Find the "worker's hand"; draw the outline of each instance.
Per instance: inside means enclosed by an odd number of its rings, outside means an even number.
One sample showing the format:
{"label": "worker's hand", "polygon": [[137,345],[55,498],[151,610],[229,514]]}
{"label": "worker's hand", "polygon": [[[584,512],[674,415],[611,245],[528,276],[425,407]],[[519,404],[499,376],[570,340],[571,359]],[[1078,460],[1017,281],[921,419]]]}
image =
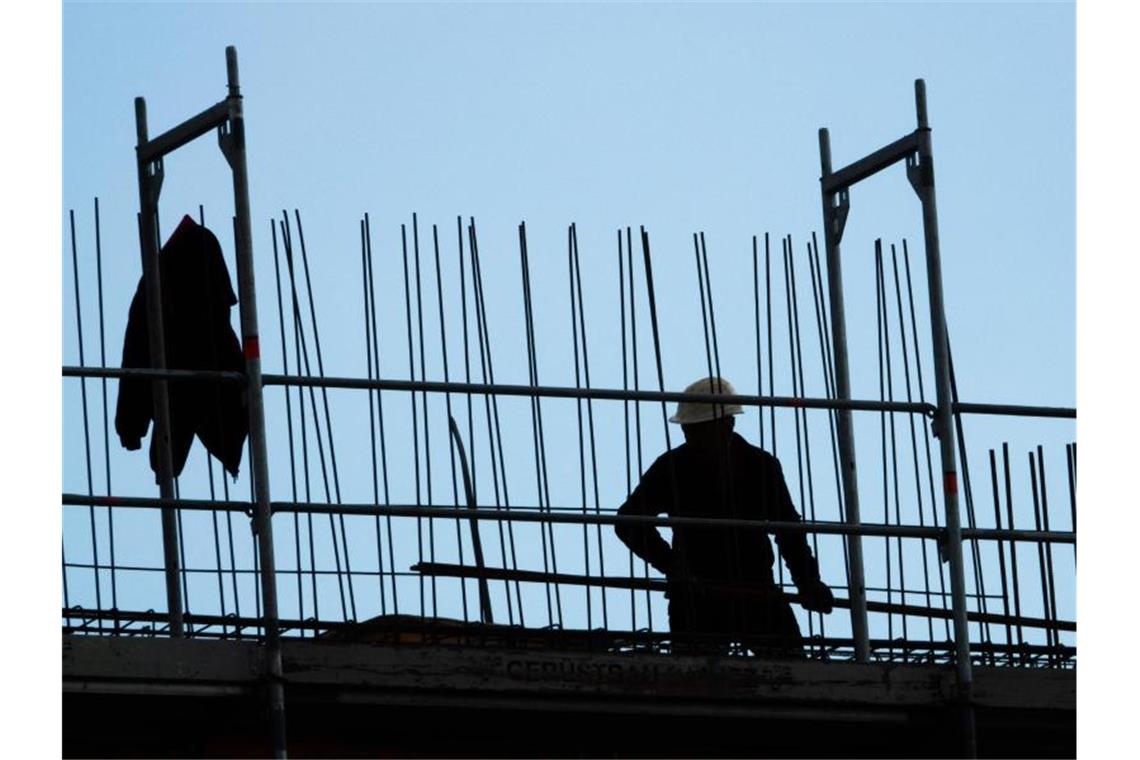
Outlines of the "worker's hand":
{"label": "worker's hand", "polygon": [[806,610],[828,614],[833,610],[834,597],[827,584],[818,582],[800,590],[800,603]]}
{"label": "worker's hand", "polygon": [[123,447],[128,450],[137,450],[141,448],[141,439],[133,436],[124,436],[120,435],[120,440]]}

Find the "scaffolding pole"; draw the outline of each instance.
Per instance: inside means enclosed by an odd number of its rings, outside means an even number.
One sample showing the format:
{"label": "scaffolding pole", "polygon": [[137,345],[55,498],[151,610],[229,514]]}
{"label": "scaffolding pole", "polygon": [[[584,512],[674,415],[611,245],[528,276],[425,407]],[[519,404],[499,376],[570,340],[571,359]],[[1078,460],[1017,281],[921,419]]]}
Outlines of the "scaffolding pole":
{"label": "scaffolding pole", "polygon": [[[831,153],[828,129],[819,130],[819,141],[822,173],[821,188],[828,281],[835,377],[835,396],[837,400],[851,401],[846,324],[843,294],[840,244],[849,206],[847,188],[843,187],[837,191],[829,191],[826,183],[831,174]],[[857,661],[869,662],[870,652],[868,637],[866,596],[862,542],[858,534],[847,537],[850,586],[850,614]],[[844,520],[855,528],[861,524],[853,427],[851,407],[836,409],[836,420],[844,502]]]}

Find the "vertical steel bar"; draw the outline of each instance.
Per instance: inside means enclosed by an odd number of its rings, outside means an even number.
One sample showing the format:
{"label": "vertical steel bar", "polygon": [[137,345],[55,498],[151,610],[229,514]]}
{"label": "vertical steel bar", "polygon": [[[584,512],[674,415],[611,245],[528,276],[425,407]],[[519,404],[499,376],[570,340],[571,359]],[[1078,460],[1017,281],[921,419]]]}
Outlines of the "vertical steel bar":
{"label": "vertical steel bar", "polygon": [[[162,160],[148,161],[137,159],[140,200],[139,226],[144,285],[147,304],[149,358],[151,368],[166,369],[165,340],[163,325],[161,278],[158,256],[157,203],[163,175]],[[152,433],[152,443],[156,451],[157,477],[161,499],[174,499],[173,468],[170,445],[170,420],[168,386],[166,379],[156,378],[151,383],[155,422]],[[177,526],[174,509],[164,508],[161,515],[166,589],[170,636],[177,638],[183,637],[183,612],[177,544]],[[137,152],[148,142],[147,116],[145,100],[139,96],[135,101]]]}
{"label": "vertical steel bar", "polygon": [[[374,283],[374,263],[371,243],[370,218],[367,212],[364,217],[367,254],[367,275],[370,308],[368,318],[371,324],[372,352],[374,359],[374,369],[377,377],[381,377],[381,358],[378,323],[376,316],[376,297]],[[377,421],[380,443],[381,482],[384,490],[384,503],[388,505],[390,498],[385,427],[384,421],[382,393],[377,389],[376,398]],[[399,615],[399,609],[396,582],[393,534],[391,516],[385,516],[385,523],[389,556],[390,584],[394,613]]]}
{"label": "vertical steel bar", "polygon": [[[314,341],[319,377],[324,377],[323,361],[319,331],[316,315],[306,248],[299,211],[295,208],[294,213],[298,229],[298,240],[300,245]],[[322,403],[326,425],[326,432],[336,503],[342,503],[339,483],[339,474],[328,399],[328,388],[321,387]],[[347,542],[347,533],[343,515],[337,515],[337,521],[340,527],[345,573],[347,579],[348,595],[353,620],[357,618],[350,554]],[[334,528],[333,539],[335,545],[336,537]],[[317,416],[314,410],[314,423]]]}
{"label": "vertical steel bar", "polygon": [[[1073,530],[1073,538],[1076,538],[1076,443],[1069,443],[1065,448],[1065,463],[1068,467],[1069,499],[1069,524]],[[1076,541],[1073,541],[1073,561],[1076,562]]]}
{"label": "vertical steel bar", "polygon": [[[312,376],[312,369],[309,358],[300,307],[300,300],[296,285],[296,275],[292,251],[292,242],[287,213],[282,211],[285,222],[283,226],[284,246],[289,275],[294,310],[295,328],[299,340],[298,363],[303,363],[305,376]],[[329,480],[325,457],[325,453],[316,401],[316,389],[310,385],[308,392],[314,430],[326,501],[332,503],[333,497],[329,488]],[[330,534],[343,619],[349,620],[348,605],[346,599],[340,557],[340,548],[337,542],[336,519],[329,513]],[[315,311],[310,302],[310,313],[315,316]],[[306,458],[306,479],[308,476],[308,467]],[[304,421],[302,417],[302,428],[304,431]],[[305,490],[308,492],[308,481]]]}
{"label": "vertical steel bar", "polygon": [[[99,314],[100,365],[106,368],[105,331],[101,244],[101,236],[99,202],[96,196],[94,204],[95,239],[98,300]],[[101,382],[103,421],[104,455],[106,495],[111,497],[112,491],[109,436],[109,416],[107,396],[107,379],[103,378]],[[107,507],[111,596],[111,605],[113,610],[118,610],[114,523],[112,507]],[[119,625],[118,618],[114,618],[114,627],[117,632]]]}
{"label": "vertical steel bar", "polygon": [[[446,334],[445,312],[443,300],[442,279],[439,250],[438,229],[433,223],[432,228],[441,346],[444,381],[450,382]],[[458,506],[458,485],[456,469],[456,445],[461,446],[458,437],[458,427],[453,431],[457,434],[449,437],[449,449],[453,497],[453,503]],[[489,595],[486,591],[486,579],[481,579],[478,585],[481,601],[485,601],[485,622],[491,622]],[[457,513],[455,524],[458,556],[460,565],[465,563],[460,519]],[[466,579],[461,578],[460,583],[464,621],[469,620]],[[451,395],[448,391],[445,395],[445,408],[450,424],[454,425],[451,402]],[[474,551],[479,537],[477,524],[471,524]],[[481,541],[478,547],[479,566],[483,567]],[[474,491],[471,490],[471,501],[474,505]],[[426,437],[426,415],[425,417],[425,441]]]}
{"label": "vertical steel bar", "polygon": [[[1050,531],[1049,511],[1047,493],[1047,485],[1043,447],[1039,445],[1037,448],[1040,480],[1042,515],[1042,522],[1044,531]],[[1049,602],[1051,609],[1052,620],[1058,620],[1058,615],[1056,597],[1055,578],[1052,547],[1052,543],[1045,543],[1045,550],[1049,581]],[[1055,644],[1060,645],[1060,631],[1054,631]]]}
{"label": "vertical steel bar", "polygon": [[[491,348],[488,316],[486,310],[476,227],[472,217],[469,224],[469,238],[472,272],[472,285],[475,304],[479,341],[481,368],[484,381],[494,384],[493,358]],[[502,504],[505,509],[510,510],[509,488],[503,451],[500,418],[496,395],[484,395],[487,419],[490,457],[497,507],[499,500],[499,477],[502,483]],[[517,553],[512,522],[507,525],[512,567],[517,570]],[[516,600],[520,625],[525,625],[525,617],[521,595],[521,583],[515,582]],[[496,454],[498,462],[497,471],[495,466]]]}
{"label": "vertical steel bar", "polygon": [[[529,260],[525,222],[519,224],[520,259],[524,294],[524,313],[527,338],[528,360],[530,371],[530,381],[533,386],[539,385],[537,362],[536,340],[534,328],[533,305],[530,283]],[[546,457],[541,398],[532,397],[532,424],[534,433],[539,506],[549,513],[551,507]],[[553,530],[553,524],[548,523],[544,526],[540,524],[540,530],[547,529],[543,534],[544,545],[544,567],[546,563],[546,549],[548,540],[550,567],[554,573],[558,573],[556,554],[556,545]],[[554,582],[554,599],[558,617],[558,625],[563,626],[563,613],[560,594],[560,585]],[[554,625],[552,617],[550,623]]]}
{"label": "vertical steel bar", "polygon": [[[629,277],[629,294],[631,337],[631,352],[633,360],[633,390],[639,390],[639,372],[635,290],[631,230],[627,225],[626,232],[626,248]],[[640,401],[634,401],[634,422],[637,459],[637,471],[639,480],[644,471],[643,461]],[[648,630],[653,633],[652,603],[650,593],[647,589],[645,595],[647,614]],[[642,561],[643,578],[649,579],[649,566],[647,561]]]}
{"label": "vertical steel bar", "polygon": [[[809,258],[813,280],[813,302],[816,310],[817,330],[826,395],[829,399],[835,397],[834,375],[831,363],[831,351],[827,328],[829,321],[826,310],[822,278],[822,266],[819,260],[817,239],[813,231],[812,236],[812,254]],[[836,427],[836,419],[834,410],[828,410],[829,430],[836,494],[837,518],[842,522],[842,485],[840,481],[840,468]],[[844,560],[845,583],[850,587],[850,571],[851,565],[848,555],[848,542],[841,541]]]}
{"label": "vertical steel bar", "polygon": [[[401,224],[406,325],[410,379],[415,381],[415,366],[411,311],[411,301],[406,226]],[[414,462],[415,498],[417,504],[421,504],[419,441],[416,395],[413,391],[409,396],[411,401],[413,444],[412,454]],[[423,538],[423,518],[416,518],[418,560],[422,565],[424,561]],[[419,604],[421,618],[426,615],[426,579],[422,573],[419,577]]]}
{"label": "vertical steel bar", "polygon": [[[79,367],[85,367],[85,358],[82,323],[82,310],[81,306],[74,210],[69,212],[75,305],[79,360]],[[81,390],[85,457],[88,495],[93,496],[94,492],[89,429],[89,419],[85,378],[80,377]],[[96,608],[102,611],[99,555],[95,506],[90,506],[89,512],[93,559],[93,568]],[[103,630],[103,623],[101,617],[98,622],[98,630]]]}
{"label": "vertical steel bar", "polygon": [[[895,296],[902,356],[907,403],[913,402],[907,334],[901,294],[901,285],[896,247],[892,244],[891,249]],[[914,472],[918,521],[920,526],[926,526],[922,508],[922,491],[914,413],[907,413],[911,444],[911,450]],[[927,541],[919,541],[922,559],[925,601],[927,608],[932,606],[927,546]],[[933,618],[927,618],[929,640],[934,641]],[[914,347],[917,356],[918,348],[917,343]]]}
{"label": "vertical steel bar", "polygon": [[[760,334],[759,289],[758,250],[758,241],[757,236],[753,234],[752,241],[753,283],[754,316],[757,378],[757,395],[763,395],[762,352]],[[758,409],[758,440],[760,448],[764,448],[763,406]]]}
{"label": "vertical steel bar", "polygon": [[[906,238],[902,240],[903,248],[903,256],[908,296],[908,304],[912,337],[915,348],[915,363],[920,403],[925,403],[925,396],[920,345],[917,328],[916,313],[914,304],[913,285],[909,263],[909,253]],[[923,433],[924,450],[931,510],[932,525],[939,527],[930,442],[930,430],[924,426]],[[942,603],[944,607],[947,595],[945,577],[941,563],[937,563],[938,576]],[[943,620],[946,638],[950,640],[950,620]]]}
{"label": "vertical steel bar", "polygon": [[[426,380],[426,364],[423,321],[423,300],[421,288],[421,265],[418,236],[418,216],[413,212],[413,252],[415,268],[416,300],[420,369],[420,380]],[[433,504],[432,491],[430,431],[427,394],[425,390],[421,395],[421,408],[423,415],[423,428],[425,476],[427,503],[429,507]],[[434,520],[428,520],[428,541],[430,562],[435,562]],[[431,591],[433,616],[438,616],[438,585],[436,575],[431,576]]]}
{"label": "vertical steel bar", "polygon": [[[1000,510],[1000,501],[995,454],[995,450],[989,449],[989,458],[994,508],[995,528],[1000,530],[1002,526]],[[998,540],[997,545],[999,557],[999,566],[1001,578],[1003,613],[1006,618],[1010,618],[1008,588],[1006,573],[1005,547],[1003,540]],[[1005,624],[1006,632],[1006,643],[1011,645],[1013,639],[1011,626],[1008,620]]]}
{"label": "vertical steel bar", "polygon": [[[369,266],[368,255],[369,249],[366,217],[360,220],[363,305],[363,319],[365,331],[366,366],[367,378],[372,379],[374,375],[371,314]],[[370,446],[370,463],[372,479],[373,502],[379,505],[379,474],[377,464],[376,413],[373,390],[369,389],[368,393]],[[381,614],[386,615],[386,596],[384,586],[383,541],[380,517],[376,514],[374,523],[375,527],[378,571],[377,577]],[[379,376],[378,370],[375,376]]]}
{"label": "vertical steel bar", "polygon": [[[1037,549],[1039,574],[1043,612],[1043,616],[1047,621],[1052,619],[1052,611],[1049,601],[1049,575],[1046,568],[1045,552],[1042,543],[1038,541],[1035,544]],[[1042,527],[1038,486],[1038,476],[1036,462],[1032,450],[1028,455],[1032,492],[1035,529],[1040,531]],[[1052,627],[1046,627],[1047,644],[1051,647],[1057,646],[1057,630]],[[1052,653],[1048,659],[1053,660]]]}
{"label": "vertical steel bar", "polygon": [[[1023,646],[1025,642],[1022,626],[1020,622],[1021,616],[1020,595],[1016,543],[1010,540],[1010,553],[1014,607],[1014,613],[1017,620],[1018,645]],[[1002,447],[1005,491],[1008,527],[1011,531],[1015,529],[1014,511],[1012,500],[1012,486],[1008,443],[1004,443]]]}
{"label": "vertical steel bar", "polygon": [[[958,449],[962,473],[966,507],[967,523],[970,528],[976,528],[976,522],[968,459],[966,451],[964,432],[961,413],[954,413],[954,419],[956,428]],[[975,541],[970,545],[974,571],[974,590],[979,600],[980,608],[983,614],[988,614],[986,590],[980,543]],[[947,336],[947,356],[949,368],[952,401],[956,405],[959,401],[951,347]],[[978,623],[979,631],[987,643],[993,643],[989,623]]]}
{"label": "vertical steel bar", "polygon": [[[771,269],[770,242],[768,233],[765,233],[765,278],[766,300],[766,330],[768,342],[768,368],[769,396],[774,395],[774,349],[772,325],[771,282]],[[771,433],[771,441],[772,445],[771,452],[773,456],[777,456],[777,442],[775,422],[776,407],[769,407],[769,417]]]}
{"label": "vertical steel bar", "polygon": [[[618,248],[617,253],[619,276],[619,302],[621,329],[622,367],[622,389],[628,391],[628,358],[625,298],[625,266],[622,233],[620,227],[617,231]],[[629,400],[623,400],[623,413],[625,456],[626,493],[627,499],[632,490],[629,404]],[[637,631],[636,614],[636,591],[631,587],[630,595],[631,631]],[[629,551],[629,569],[630,577],[634,577],[635,570],[634,553]]]}
{"label": "vertical steel bar", "polygon": [[237,256],[241,320],[246,364],[254,488],[257,496],[256,524],[259,543],[261,588],[264,604],[266,675],[274,755],[283,759],[286,755],[285,710],[280,643],[267,455],[254,275],[243,111],[239,85],[236,49],[230,45],[226,50],[230,116],[225,144],[229,146],[226,152],[233,174],[237,238]]}
{"label": "vertical steel bar", "polygon": [[[876,317],[878,360],[879,399],[881,403],[887,399],[885,394],[883,300],[883,288],[881,266],[881,239],[876,239],[874,253],[876,293]],[[889,523],[889,479],[887,445],[887,413],[882,410],[879,414],[880,420],[880,430],[882,475],[883,523]],[[886,576],[886,601],[889,606],[893,601],[892,567],[889,536],[884,536],[884,564]],[[894,641],[894,613],[887,613],[888,640]],[[893,656],[893,643],[888,649],[889,655]]]}
{"label": "vertical steel bar", "polygon": [[963,743],[966,756],[973,757],[977,754],[975,718],[971,703],[973,678],[969,650],[969,638],[960,518],[958,504],[957,469],[949,368],[947,358],[947,335],[938,228],[931,134],[927,116],[925,82],[919,78],[915,83],[918,149],[918,157],[907,159],[908,173],[921,202],[926,250],[937,403],[936,423],[939,436],[943,478],[944,507],[946,514],[946,546],[950,567],[954,620],[955,656],[962,715]]}
{"label": "vertical steel bar", "polygon": [[[803,367],[803,352],[801,339],[794,255],[789,239],[789,266],[793,317],[795,329],[796,363],[800,396],[806,395]],[[804,445],[804,460],[807,479],[807,499],[806,510],[811,520],[816,521],[813,474],[811,464],[810,436],[806,409],[798,409],[802,422]],[[819,555],[818,538],[817,534],[811,533],[811,542],[814,555],[818,559]],[[818,613],[818,622],[821,636],[827,637],[823,613]],[[805,508],[802,500],[800,508]],[[808,250],[810,261],[810,244]]]}
{"label": "vertical steel bar", "polygon": [[[829,296],[837,399],[851,399],[846,322],[843,295],[840,244],[842,228],[837,217],[838,194],[823,191],[821,186],[822,209],[825,231],[825,247],[828,271]],[[849,558],[851,564],[849,597],[851,601],[851,621],[857,661],[868,662],[870,653],[866,609],[866,594],[861,537],[854,535],[847,537]],[[860,525],[859,501],[852,416],[850,410],[843,409],[836,412],[836,417],[841,461],[846,523],[853,526]],[[822,177],[831,175],[831,152],[828,129],[819,130],[819,140]],[[846,209],[846,191],[843,192],[842,207]]]}
{"label": "vertical steel bar", "polygon": [[[575,388],[581,389],[576,292],[574,286],[574,268],[573,223],[567,230],[567,256],[571,333],[573,349]],[[588,514],[586,485],[585,436],[582,408],[582,399],[578,398],[575,402],[577,417],[579,474],[582,515]],[[584,566],[586,576],[591,577],[591,570],[589,544],[589,525],[583,522],[582,529]],[[593,630],[592,588],[588,585],[583,585],[588,630]]]}

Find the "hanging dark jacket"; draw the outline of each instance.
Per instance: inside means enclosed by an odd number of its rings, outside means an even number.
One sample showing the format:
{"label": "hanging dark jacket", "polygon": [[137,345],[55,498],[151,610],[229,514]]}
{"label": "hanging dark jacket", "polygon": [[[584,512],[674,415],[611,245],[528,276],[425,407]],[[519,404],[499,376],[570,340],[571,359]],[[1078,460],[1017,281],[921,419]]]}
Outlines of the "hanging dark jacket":
{"label": "hanging dark jacket", "polygon": [[[773,577],[775,556],[765,529],[679,526],[672,528],[672,547],[653,525],[617,524],[616,534],[632,551],[667,576],[670,582],[670,626],[674,633],[737,633],[776,636],[788,643],[798,642],[801,634],[790,606],[776,587]],[[618,511],[618,515],[630,515],[763,520],[797,522],[802,519],[793,505],[778,459],[734,433],[730,436],[727,456],[716,458],[685,442],[659,457],[644,474],[639,484]],[[797,586],[802,589],[819,583],[818,565],[802,532],[774,531],[776,542]],[[711,592],[721,584],[767,588],[770,594]]]}
{"label": "hanging dark jacket", "polygon": [[[245,362],[240,343],[230,324],[230,308],[237,303],[219,242],[212,232],[186,215],[158,255],[162,290],[164,340],[167,369],[245,371]],[[195,434],[232,476],[238,473],[248,428],[248,414],[244,384],[211,380],[169,380],[168,385],[172,471],[176,478],[182,471]],[[115,425],[122,444],[128,450],[139,449],[154,413],[150,379],[124,378],[120,380]],[[149,323],[144,281],[141,277],[130,307],[124,342],[122,364],[124,368],[150,368]],[[157,473],[157,446],[152,436],[150,451],[151,468]]]}

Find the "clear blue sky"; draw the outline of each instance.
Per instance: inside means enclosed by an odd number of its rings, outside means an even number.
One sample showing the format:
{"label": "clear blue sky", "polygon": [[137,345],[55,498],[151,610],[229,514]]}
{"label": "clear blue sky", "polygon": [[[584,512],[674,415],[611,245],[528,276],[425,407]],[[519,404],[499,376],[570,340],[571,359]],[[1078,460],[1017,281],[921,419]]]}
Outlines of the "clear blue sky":
{"label": "clear blue sky", "polygon": [[[691,235],[703,230],[708,244],[723,372],[743,392],[756,392],[751,238],[771,232],[776,289],[783,294],[779,237],[792,234],[802,299],[809,279],[804,247],[820,225],[818,127],[830,127],[834,166],[844,165],[914,129],[913,80],[926,79],[936,162],[944,286],[960,394],[964,400],[1069,406],[1076,405],[1075,224],[1075,11],[1072,3],[617,4],[63,4],[63,211],[76,210],[87,363],[98,363],[92,199],[101,199],[108,363],[117,366],[126,309],[140,272],[137,255],[134,96],[146,96],[152,136],[225,96],[224,47],[237,45],[245,100],[254,238],[265,371],[281,369],[269,218],[298,207],[304,220],[327,375],[364,375],[358,219],[370,213],[377,264],[384,376],[408,377],[398,225],[419,214],[421,243],[440,225],[451,372],[461,366],[454,218],[474,216],[479,226],[497,381],[527,382],[515,225],[527,223],[542,383],[574,385],[566,272],[566,225],[578,224],[594,386],[621,387],[615,229],[644,224],[652,237],[666,388],[677,391],[706,371]],[[853,189],[843,261],[854,396],[879,398],[873,245],[909,242],[920,313],[925,307],[920,207],[899,166]],[[982,525],[992,524],[986,451],[1011,442],[1019,526],[1032,522],[1026,451],[1045,443],[1055,527],[1069,527],[1063,445],[1077,437],[1072,423],[971,419],[966,429]],[[201,203],[231,262],[229,173],[212,137],[168,158],[161,202],[163,234]],[[365,396],[331,395],[344,501],[372,500]],[[572,403],[546,403],[552,503],[579,507],[577,426]],[[597,405],[601,507],[615,508],[625,496],[621,406]],[[864,519],[882,521],[884,506],[879,416],[856,418]],[[514,504],[536,504],[528,411],[509,403],[508,458]],[[406,396],[385,396],[390,435],[393,502],[414,500]],[[78,382],[64,383],[63,490],[87,491]],[[124,515],[116,525],[118,549],[140,563],[160,563],[156,515]],[[282,394],[267,391],[274,498],[291,498]],[[812,422],[816,501],[820,520],[838,517],[824,417]],[[153,494],[144,455],[121,451],[112,433],[113,490],[121,494]],[[442,379],[432,259],[423,247],[428,378]],[[61,350],[64,364],[78,364],[70,247],[64,237]],[[452,500],[442,404],[432,405],[434,503]],[[88,511],[66,507],[63,532],[69,562],[90,560]],[[792,395],[782,294],[774,303],[776,395]],[[810,301],[802,302],[807,395],[824,396]],[[119,582],[128,607],[163,606],[160,576]],[[785,468],[802,513],[791,413],[776,419]],[[89,382],[96,493],[103,489],[100,385]],[[193,516],[190,564],[212,566],[215,553],[205,516]],[[662,449],[660,406],[645,405],[645,464]],[[1075,616],[1071,552],[1058,562],[1061,617]],[[642,387],[655,387],[647,315],[638,313]],[[182,488],[185,495],[206,495],[201,448],[195,448]],[[581,571],[581,533],[566,529],[561,571]],[[821,543],[825,579],[842,583],[840,547]],[[882,541],[867,543],[869,583],[883,585]],[[607,533],[607,573],[628,573],[624,551]],[[93,604],[90,573],[70,576],[74,603]],[[933,395],[926,321],[919,317],[928,396]],[[521,554],[531,570],[541,567],[536,534]],[[376,561],[362,526],[357,567]],[[750,409],[739,429],[758,443],[756,411]],[[480,503],[492,503],[485,462],[480,462]],[[904,511],[915,485],[900,474]],[[840,612],[827,621],[835,636],[847,625]],[[898,434],[909,448],[907,420],[897,418]],[[190,600],[211,594],[208,577]],[[277,537],[292,546],[291,522]],[[922,569],[908,563],[908,588]],[[339,607],[322,593],[322,611]],[[249,493],[244,472],[235,492]]]}

